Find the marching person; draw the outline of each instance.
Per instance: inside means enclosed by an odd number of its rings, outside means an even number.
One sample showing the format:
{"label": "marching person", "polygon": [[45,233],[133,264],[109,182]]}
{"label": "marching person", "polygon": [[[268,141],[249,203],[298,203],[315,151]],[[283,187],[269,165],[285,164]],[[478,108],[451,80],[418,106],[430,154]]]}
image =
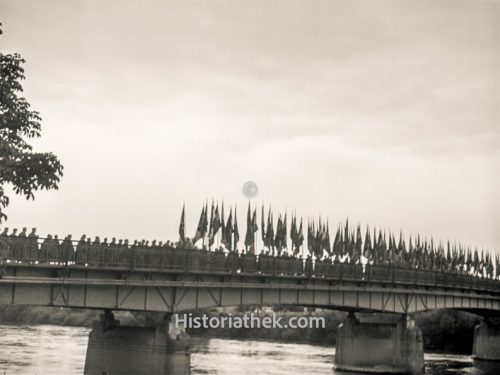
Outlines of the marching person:
{"label": "marching person", "polygon": [[33,228],[28,236],[28,247],[29,251],[28,252],[31,263],[38,263],[39,254],[38,241],[38,237],[36,233],[36,228]]}
{"label": "marching person", "polygon": [[74,250],[72,242],[72,235],[70,234],[65,237],[65,238],[61,244],[61,252],[63,256],[64,262],[65,265],[69,265],[73,263],[74,261]]}

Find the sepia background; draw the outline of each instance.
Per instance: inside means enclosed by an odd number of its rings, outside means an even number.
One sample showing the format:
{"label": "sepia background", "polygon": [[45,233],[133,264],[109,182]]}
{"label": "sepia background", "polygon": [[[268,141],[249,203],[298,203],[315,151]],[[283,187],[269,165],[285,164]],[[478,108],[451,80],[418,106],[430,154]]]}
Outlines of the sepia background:
{"label": "sepia background", "polygon": [[500,250],[500,169],[499,74],[500,2],[496,1],[206,1],[0,1],[0,13],[4,34],[0,39],[1,52],[19,52],[26,60],[25,96],[42,117],[42,138],[36,142],[37,149],[55,152],[65,167],[59,191],[39,192],[34,202],[12,196],[6,227],[37,227],[39,233],[80,234],[146,239],[176,239],[182,204],[186,204],[188,236],[194,234],[201,207],[206,199],[224,200],[226,206],[238,204],[240,225],[244,223],[247,201],[240,188],[247,179],[258,184],[260,192],[252,203],[271,205],[275,212],[296,211],[300,216],[329,218],[331,227],[345,218],[368,225],[475,245],[496,251]]}

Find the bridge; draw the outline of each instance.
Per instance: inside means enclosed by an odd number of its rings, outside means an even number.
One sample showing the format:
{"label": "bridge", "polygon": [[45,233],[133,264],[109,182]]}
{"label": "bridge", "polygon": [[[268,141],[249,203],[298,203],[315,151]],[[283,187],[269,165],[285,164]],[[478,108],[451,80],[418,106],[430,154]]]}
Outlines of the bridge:
{"label": "bridge", "polygon": [[[182,374],[189,372],[188,336],[171,321],[172,314],[216,307],[255,305],[292,305],[349,311],[349,317],[339,328],[336,361],[338,369],[369,372],[420,373],[423,368],[422,334],[408,316],[413,313],[438,309],[454,309],[472,312],[486,318],[476,330],[473,357],[478,361],[500,361],[500,328],[492,323],[500,314],[500,281],[492,277],[479,277],[465,272],[412,268],[404,265],[338,262],[327,259],[300,258],[289,256],[231,252],[169,246],[148,248],[128,247],[82,248],[68,238],[51,249],[44,249],[39,240],[26,238],[18,241],[0,240],[0,304],[36,305],[96,309],[105,310],[102,321],[95,325],[90,337],[85,374],[143,373]],[[165,312],[166,321],[153,330],[141,331],[119,326],[111,314],[113,310]],[[392,325],[359,321],[354,312],[376,312],[401,314],[402,319]],[[138,351],[137,341],[143,348]],[[131,351],[135,360],[131,363]]]}

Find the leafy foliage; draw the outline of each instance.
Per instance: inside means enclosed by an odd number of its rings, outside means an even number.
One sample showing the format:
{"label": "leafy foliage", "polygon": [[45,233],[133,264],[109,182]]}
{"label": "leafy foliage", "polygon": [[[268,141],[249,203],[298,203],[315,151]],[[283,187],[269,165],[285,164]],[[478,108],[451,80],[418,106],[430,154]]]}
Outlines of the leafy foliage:
{"label": "leafy foliage", "polygon": [[[25,98],[19,95],[24,91],[20,81],[25,79],[23,65],[26,61],[18,54],[0,54],[0,222],[7,218],[3,210],[9,203],[9,199],[5,194],[4,186],[11,184],[15,193],[24,196],[28,199],[34,199],[34,192],[45,189],[57,189],[62,173],[63,168],[57,157],[51,153],[40,153],[34,152],[32,146],[28,143],[29,139],[40,137],[41,133],[40,117],[39,113],[30,109],[30,105]],[[0,36],[2,34],[0,22]]]}
{"label": "leafy foliage", "polygon": [[480,323],[480,317],[475,315],[464,312],[452,310],[436,310],[418,314],[415,318],[416,325],[422,330],[424,341],[424,349],[431,351],[436,351],[462,353],[471,353],[474,333],[474,327]]}

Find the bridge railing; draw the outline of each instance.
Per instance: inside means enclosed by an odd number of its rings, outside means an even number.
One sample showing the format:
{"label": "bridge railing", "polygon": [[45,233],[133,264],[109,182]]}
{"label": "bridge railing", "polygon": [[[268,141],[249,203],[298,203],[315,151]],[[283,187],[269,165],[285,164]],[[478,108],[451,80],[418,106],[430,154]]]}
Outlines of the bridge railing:
{"label": "bridge railing", "polygon": [[8,266],[61,267],[73,268],[78,267],[170,271],[201,273],[254,275],[276,277],[322,278],[328,280],[343,282],[354,281],[387,284],[401,284],[500,292],[500,281],[456,272],[399,267],[391,265],[381,265],[341,263],[334,263],[329,260],[302,259],[288,256],[278,256],[247,254],[239,254],[235,252],[212,251],[169,247],[142,248],[135,246],[107,246],[79,245],[75,246],[69,241],[60,243],[56,246],[39,246],[37,241],[27,239],[8,248],[8,252],[0,254],[0,263]]}

